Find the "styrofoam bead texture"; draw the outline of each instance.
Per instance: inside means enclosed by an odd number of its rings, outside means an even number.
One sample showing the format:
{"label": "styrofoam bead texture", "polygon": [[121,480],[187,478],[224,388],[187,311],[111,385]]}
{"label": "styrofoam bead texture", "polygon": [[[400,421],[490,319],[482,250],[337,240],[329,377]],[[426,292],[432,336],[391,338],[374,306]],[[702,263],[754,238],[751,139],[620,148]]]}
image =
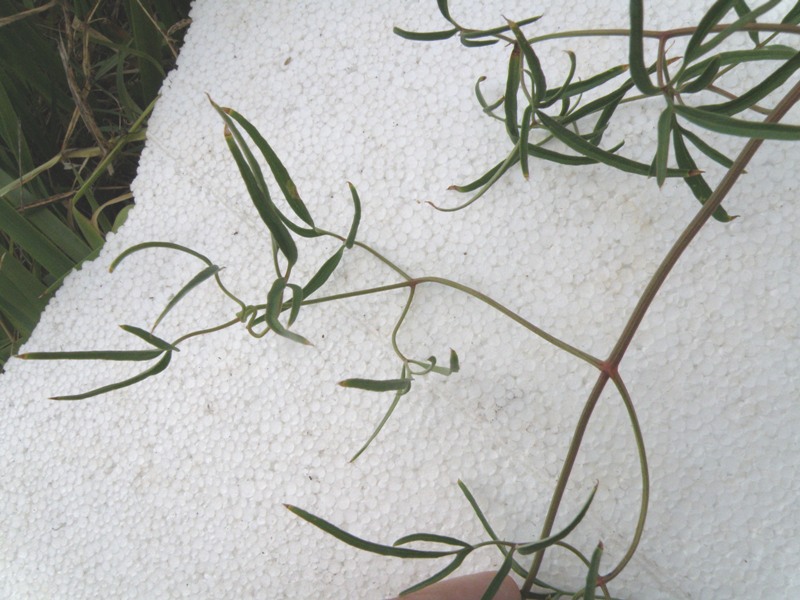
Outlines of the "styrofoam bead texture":
{"label": "styrofoam bead texture", "polygon": [[[539,531],[566,448],[595,372],[473,299],[439,286],[421,285],[397,344],[415,359],[458,351],[463,369],[453,376],[418,378],[370,449],[355,463],[348,462],[383,415],[392,396],[336,387],[344,377],[396,378],[400,370],[389,339],[406,297],[403,290],[304,308],[293,328],[314,342],[313,348],[271,336],[256,341],[238,327],[185,342],[166,371],[135,386],[83,402],[50,402],[48,396],[78,392],[136,374],[139,364],[10,362],[2,385],[0,543],[0,596],[10,598],[380,598],[392,596],[443,565],[378,557],[343,545],[289,513],[281,504],[298,505],[364,538],[383,543],[423,530],[481,542],[483,531],[455,482],[466,481],[502,538],[530,541]],[[598,356],[607,355],[650,275],[699,206],[682,184],[670,181],[659,191],[654,181],[595,167],[572,168],[533,161],[529,182],[514,170],[465,212],[439,213],[428,205],[454,206],[465,199],[446,187],[469,181],[503,158],[510,149],[503,125],[483,115],[472,92],[480,75],[490,99],[503,93],[508,47],[465,49],[456,40],[417,44],[392,35],[391,27],[430,31],[445,26],[433,1],[381,3],[239,2],[197,0],[177,69],[169,74],[152,118],[134,189],[137,203],[124,227],[109,239],[99,258],[71,275],[50,303],[25,351],[140,348],[117,324],[149,327],[173,294],[201,267],[194,258],[161,249],[137,253],[108,275],[108,264],[126,247],[149,240],[173,241],[199,250],[221,266],[224,282],[248,303],[264,303],[273,276],[269,241],[224,143],[221,122],[205,96],[237,109],[259,128],[285,163],[319,226],[345,234],[353,211],[346,181],[356,184],[364,205],[359,236],[413,275],[439,275],[479,289],[551,333]],[[635,598],[786,597],[799,592],[800,390],[797,150],[792,144],[765,143],[725,205],[740,218],[730,224],[708,223],[669,277],[621,365],[645,433],[652,475],[652,499],[645,536],[635,559],[612,586],[614,595]],[[601,483],[591,512],[571,539],[587,553],[602,538],[608,566],[622,555],[632,534],[640,491],[635,450],[624,407],[609,389],[596,410],[557,522],[566,525],[597,480]],[[627,4],[570,1],[450,3],[455,18],[476,28],[543,13],[535,32],[627,25]],[[541,45],[541,60],[554,82],[567,74],[567,49],[577,52],[579,77],[627,61],[625,40],[580,38]],[[179,304],[156,330],[167,339],[229,320],[238,309],[208,281]],[[624,152],[643,160],[654,142],[657,101],[622,108],[608,139],[627,140]],[[336,293],[398,281],[391,271],[363,251],[348,251],[326,290]],[[648,28],[691,24],[702,15],[702,2],[648,6]],[[553,551],[541,575],[566,587],[580,587],[583,571],[573,558]],[[336,246],[325,242],[302,244],[297,280],[308,278]],[[468,559],[465,570],[498,567],[500,554],[488,548]],[[734,153],[740,140],[721,141]]]}

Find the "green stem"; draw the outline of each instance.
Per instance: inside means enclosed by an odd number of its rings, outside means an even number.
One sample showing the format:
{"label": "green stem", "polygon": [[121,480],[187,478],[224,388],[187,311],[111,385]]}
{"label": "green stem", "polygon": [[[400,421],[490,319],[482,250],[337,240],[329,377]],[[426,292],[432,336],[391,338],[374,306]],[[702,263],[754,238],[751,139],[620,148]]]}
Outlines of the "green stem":
{"label": "green stem", "polygon": [[[706,202],[678,238],[664,258],[645,289],[612,351],[602,366],[602,370],[588,398],[577,424],[540,534],[541,538],[549,537],[584,435],[593,411],[608,380],[612,377],[618,382],[618,368],[634,336],[653,300],[672,268],[703,226],[721,204],[762,143],[762,139],[749,139],[735,161]],[[764,122],[771,123],[780,121],[788,111],[800,98],[800,81],[782,99]],[[529,593],[542,562],[544,554],[543,550],[535,555],[533,563],[522,589],[523,598]],[[621,566],[602,578],[606,583],[611,575],[617,576]],[[644,525],[642,521],[637,531]]]}

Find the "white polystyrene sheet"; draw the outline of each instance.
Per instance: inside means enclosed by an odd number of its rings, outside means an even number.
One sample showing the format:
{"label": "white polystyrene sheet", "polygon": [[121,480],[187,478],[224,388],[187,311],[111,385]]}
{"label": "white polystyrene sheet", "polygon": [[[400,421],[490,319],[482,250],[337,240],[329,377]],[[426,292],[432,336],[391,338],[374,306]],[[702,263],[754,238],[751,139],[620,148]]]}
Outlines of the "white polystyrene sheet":
{"label": "white polystyrene sheet", "polygon": [[[530,542],[539,531],[569,439],[597,371],[547,344],[483,304],[447,288],[420,285],[397,344],[411,357],[445,360],[452,346],[462,359],[460,374],[418,378],[374,444],[355,464],[348,462],[386,411],[392,395],[342,389],[335,382],[348,377],[396,378],[401,368],[389,338],[407,295],[403,290],[304,308],[292,328],[314,342],[312,348],[270,335],[256,341],[239,326],[185,342],[166,371],[135,386],[82,402],[49,402],[50,395],[76,393],[136,374],[139,364],[10,361],[1,385],[0,596],[7,598],[385,598],[434,572],[444,564],[377,557],[349,548],[287,512],[282,502],[302,507],[367,539],[383,543],[420,530],[484,541],[481,527],[456,485],[466,481],[501,538]],[[205,94],[251,118],[282,158],[319,226],[345,234],[353,213],[346,181],[355,183],[364,204],[359,237],[413,275],[443,276],[483,291],[540,327],[598,356],[606,356],[658,262],[700,206],[682,183],[670,181],[659,191],[654,181],[600,167],[568,167],[533,161],[528,182],[515,169],[469,209],[453,214],[434,211],[425,201],[450,207],[466,199],[446,187],[469,181],[503,158],[511,148],[502,124],[482,114],[472,89],[481,74],[488,99],[503,94],[508,47],[466,49],[456,41],[414,43],[392,35],[392,26],[425,31],[446,26],[433,1],[381,3],[229,2],[197,0],[178,68],[168,76],[151,123],[134,190],[137,203],[122,231],[110,237],[99,258],[67,278],[23,351],[143,348],[117,324],[150,326],[173,294],[203,266],[190,256],[157,249],[131,256],[111,275],[107,266],[124,248],[153,239],[188,245],[220,264],[225,285],[250,304],[263,303],[274,277],[268,236],[249,199],[223,139],[222,125]],[[738,221],[708,223],[667,280],[621,366],[647,438],[653,493],[645,536],[636,557],[610,588],[620,598],[788,597],[800,591],[800,438],[799,268],[796,144],[767,142],[725,204]],[[630,540],[640,497],[638,465],[628,421],[619,397],[608,390],[594,415],[556,525],[567,524],[598,480],[597,500],[571,541],[588,554],[602,538],[606,568],[620,558]],[[529,34],[589,27],[627,27],[627,4],[572,0],[529,2],[452,2],[452,15],[470,27],[489,27],[542,12]],[[567,76],[567,48],[578,54],[578,77],[628,61],[625,40],[605,38],[553,41],[538,48],[552,82]],[[168,339],[232,319],[238,308],[207,281],[174,309],[155,332]],[[649,162],[660,100],[621,108],[605,147],[626,139],[622,153]],[[398,282],[396,274],[362,250],[348,251],[324,294]],[[680,26],[699,18],[705,4],[686,1],[648,6],[648,28]],[[584,571],[573,557],[549,553],[541,576],[566,587],[579,588]],[[336,248],[335,242],[302,242],[295,279],[302,284]],[[500,566],[500,553],[485,548],[464,562],[467,571]],[[719,142],[734,154],[742,140]]]}

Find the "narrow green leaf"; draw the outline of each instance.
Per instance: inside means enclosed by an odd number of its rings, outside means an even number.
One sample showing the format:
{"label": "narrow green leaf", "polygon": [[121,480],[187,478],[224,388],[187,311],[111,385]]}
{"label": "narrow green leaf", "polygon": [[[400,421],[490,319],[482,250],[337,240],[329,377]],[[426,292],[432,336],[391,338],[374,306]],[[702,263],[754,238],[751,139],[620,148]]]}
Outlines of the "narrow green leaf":
{"label": "narrow green leaf", "polygon": [[504,98],[502,97],[493,103],[489,104],[485,99],[480,89],[480,84],[487,79],[485,76],[480,76],[476,82],[474,89],[476,97],[484,112],[493,117],[492,112],[504,102]]}
{"label": "narrow green leaf", "polygon": [[109,268],[109,272],[113,272],[122,261],[129,256],[141,250],[152,248],[165,248],[180,251],[191,255],[201,260],[209,266],[213,266],[213,263],[205,256],[184,246],[169,242],[163,242],[158,241],[154,242],[146,242],[129,247],[113,260]]}
{"label": "narrow green leaf", "polygon": [[238,167],[252,201],[263,221],[269,230],[278,247],[286,258],[290,266],[296,263],[298,256],[297,248],[286,226],[280,216],[280,212],[272,201],[266,189],[262,189],[258,184],[255,176],[248,165],[242,153],[233,138],[228,134],[226,141],[229,149]]}
{"label": "narrow green leaf", "polygon": [[529,179],[528,158],[528,141],[531,123],[532,111],[532,106],[528,105],[523,112],[522,125],[520,132],[519,153],[521,168],[524,179]]}
{"label": "narrow green leaf", "polygon": [[151,331],[155,330],[164,317],[191,291],[196,287],[219,271],[220,267],[212,265],[203,269],[181,288],[168,303],[156,320],[152,327]]}
{"label": "narrow green leaf", "polygon": [[497,39],[485,40],[479,40],[471,39],[465,36],[463,31],[460,37],[461,44],[467,47],[475,48],[478,47],[483,47],[496,44],[498,41]]}
{"label": "narrow green leaf", "polygon": [[345,243],[345,247],[349,249],[353,247],[360,221],[361,215],[361,203],[355,187],[352,183],[348,182],[349,187],[353,201],[354,207],[354,214],[352,223],[347,237]]}
{"label": "narrow green leaf", "polygon": [[138,337],[151,345],[155,346],[155,347],[165,351],[179,351],[179,349],[165,340],[152,334],[143,329],[129,325],[120,325],[121,329]]}
{"label": "narrow green leaf", "polygon": [[780,123],[773,123],[755,122],[737,119],[723,115],[706,111],[701,109],[675,105],[675,110],[678,115],[703,128],[723,134],[759,139],[769,139],[793,141],[800,140],[800,126]]}
{"label": "narrow green leaf", "polygon": [[770,0],[755,9],[740,17],[698,48],[697,53],[699,55],[705,54],[720,44],[731,35],[742,30],[743,26],[756,21],[757,18],[779,4],[783,0]]}
{"label": "narrow green leaf", "polygon": [[800,23],[800,0],[793,6],[787,14],[781,22],[781,23],[786,24],[796,24]]}
{"label": "narrow green leaf", "polygon": [[[367,440],[357,452],[353,456],[349,462],[354,462],[370,445],[380,432],[394,411],[399,402],[400,398],[410,390],[410,385],[402,389],[398,389],[395,394],[393,400],[388,409],[380,421]],[[410,374],[408,367],[404,365],[401,374],[401,381],[407,381]]]}
{"label": "narrow green leaf", "polygon": [[393,33],[403,38],[414,41],[435,41],[448,39],[454,36],[459,30],[455,28],[447,30],[430,32],[414,32],[405,30],[398,27],[393,27]]}
{"label": "narrow green leaf", "polygon": [[734,160],[712,147],[691,131],[678,126],[683,137],[690,141],[698,150],[719,164],[727,168],[732,168]]}
{"label": "narrow green leaf", "polygon": [[738,113],[754,105],[787,81],[800,67],[800,52],[797,52],[794,56],[782,65],[758,84],[736,98],[722,103],[702,106],[703,110],[729,115]]}
{"label": "narrow green leaf", "polygon": [[437,573],[423,581],[413,586],[402,591],[399,597],[416,592],[444,579],[460,567],[466,557],[471,553],[471,549],[465,549],[457,553],[451,563]]}
{"label": "narrow green leaf", "polygon": [[[462,37],[469,39],[473,39],[482,37],[493,36],[504,33],[510,30],[510,27],[508,25],[484,30],[476,30],[468,29],[462,30]],[[528,25],[541,19],[542,15],[538,15],[521,20],[515,23],[518,28]]]}
{"label": "narrow green leaf", "polygon": [[28,360],[96,360],[119,361],[142,361],[151,360],[162,354],[162,351],[153,350],[117,351],[111,350],[109,351],[79,351],[57,352],[31,352],[18,355],[17,358]]}
{"label": "narrow green leaf", "polygon": [[596,596],[596,591],[600,564],[604,547],[602,542],[599,542],[592,556],[586,580],[586,584],[583,597],[584,600],[595,600]]}
{"label": "narrow green leaf", "polygon": [[314,225],[313,220],[286,168],[266,140],[254,126],[240,114],[232,109],[228,109],[228,114],[240,124],[257,146],[269,166],[271,171],[287,202],[298,217],[313,229]]}
{"label": "narrow green leaf", "polygon": [[480,188],[492,180],[495,180],[519,159],[518,155],[510,165],[508,159],[504,160],[488,170],[486,173],[470,183],[463,185],[452,185],[448,187],[448,190],[452,190],[464,193],[473,191]]}
{"label": "narrow green leaf", "polygon": [[719,56],[711,58],[707,66],[699,76],[693,80],[685,84],[681,89],[681,93],[695,93],[703,90],[714,81],[719,71],[721,64]]}
{"label": "narrow green leaf", "polygon": [[427,533],[416,533],[401,537],[393,543],[393,546],[400,546],[416,542],[429,542],[462,547],[465,548],[472,548],[472,546],[462,540],[453,537]]}
{"label": "narrow green leaf", "polygon": [[650,79],[648,72],[645,66],[643,46],[643,25],[644,15],[643,0],[630,0],[630,4],[629,8],[630,14],[629,58],[631,77],[636,86],[643,94],[648,96],[660,93],[659,88],[654,85]]}
{"label": "narrow green leaf", "polygon": [[521,55],[519,43],[515,43],[509,58],[508,73],[504,97],[504,105],[506,128],[509,136],[514,143],[518,142],[519,136],[517,106],[517,94],[520,82],[521,62]]}
{"label": "narrow green leaf", "polygon": [[312,345],[311,342],[304,337],[288,330],[279,320],[279,316],[283,308],[283,293],[287,283],[284,278],[279,277],[274,282],[267,296],[267,303],[265,317],[267,324],[276,334],[301,344],[306,345]]}
{"label": "narrow green leaf", "polygon": [[450,348],[449,366],[451,373],[456,373],[460,371],[460,365],[458,356],[456,351]]}
{"label": "narrow green leaf", "polygon": [[[683,137],[684,130],[676,126],[672,130],[673,138],[673,144],[676,161],[679,167],[686,168],[697,172],[697,166],[684,142]],[[710,187],[698,170],[697,175],[685,178],[685,182],[697,200],[703,205],[711,195],[712,191]],[[720,222],[730,222],[732,219],[721,205],[713,212],[713,217]]]}
{"label": "narrow green leaf", "polygon": [[287,326],[290,327],[295,321],[299,313],[299,311],[302,305],[303,297],[303,289],[299,286],[295,284],[289,284],[287,285],[293,292],[290,314],[287,322]]}
{"label": "narrow green leaf", "polygon": [[659,118],[657,128],[657,147],[654,161],[655,163],[655,171],[658,187],[662,187],[666,179],[666,175],[668,163],[670,142],[670,135],[673,124],[673,114],[672,106],[668,105],[662,112]]}
{"label": "narrow green leaf", "polygon": [[629,65],[618,65],[592,77],[572,83],[566,86],[562,93],[560,89],[549,92],[546,96],[546,101],[560,94],[562,98],[567,98],[579,95],[591,90],[615,78],[629,70]]}
{"label": "narrow green leaf", "polygon": [[686,49],[684,53],[684,60],[686,64],[690,63],[702,53],[700,49],[702,42],[712,29],[729,11],[738,0],[717,0],[713,4],[701,19],[695,31],[688,41]]}
{"label": "narrow green leaf", "polygon": [[563,539],[573,531],[585,516],[588,511],[597,490],[598,485],[596,483],[588,499],[576,517],[563,529],[557,533],[546,538],[538,541],[523,545],[518,548],[518,552],[523,555],[530,555],[542,549],[546,548]]}
{"label": "narrow green leaf", "polygon": [[506,577],[510,572],[513,562],[513,550],[507,554],[505,559],[500,568],[492,580],[482,596],[481,600],[492,600],[498,592]]}
{"label": "narrow green leaf", "polygon": [[[432,205],[435,209],[444,212],[454,212],[465,208],[475,202],[512,166],[519,160],[519,146],[517,142],[506,159],[498,169],[493,169],[493,174],[471,198],[462,204],[452,208],[447,209]],[[448,189],[459,189],[456,187],[452,186]]]}
{"label": "narrow green leaf", "polygon": [[[739,17],[743,16],[751,12],[751,10],[745,0],[736,0],[733,7],[735,11]],[[753,42],[756,47],[760,46],[760,42],[758,32],[754,31],[749,31],[748,35]]]}
{"label": "narrow green leaf", "polygon": [[303,288],[303,297],[307,298],[322,286],[327,281],[338,265],[342,257],[345,247],[343,245],[339,250],[326,261]]}
{"label": "narrow green leaf", "polygon": [[394,391],[405,393],[410,389],[411,383],[411,379],[406,378],[400,379],[377,380],[373,379],[355,378],[351,378],[339,382],[339,386],[377,392]]}
{"label": "narrow green leaf", "polygon": [[577,121],[594,113],[608,110],[611,106],[611,114],[614,111],[627,92],[634,88],[633,80],[629,80],[619,88],[597,99],[575,109],[562,120],[562,124],[566,125]]}
{"label": "narrow green leaf", "polygon": [[449,12],[448,0],[437,0],[437,5],[440,12],[445,19],[449,22],[458,27],[457,23],[453,20]]}
{"label": "narrow green leaf", "polygon": [[30,254],[33,259],[40,264],[55,277],[70,271],[74,264],[49,238],[42,233],[27,219],[13,208],[5,198],[0,198],[0,231],[4,232]]}
{"label": "narrow green leaf", "polygon": [[730,51],[723,52],[698,62],[688,67],[683,73],[680,79],[685,81],[697,76],[707,69],[709,64],[714,61],[719,60],[720,66],[739,65],[749,62],[773,60],[789,60],[797,53],[797,49],[787,46],[774,44],[757,49]]}
{"label": "narrow green leaf", "polygon": [[52,397],[51,400],[79,400],[103,394],[132,385],[150,377],[158,374],[165,370],[171,361],[172,352],[165,352],[163,357],[151,368],[129,379],[113,384],[101,387],[81,394],[64,396]]}
{"label": "narrow green leaf", "polygon": [[384,556],[391,556],[400,558],[423,559],[438,558],[456,554],[460,551],[429,551],[400,548],[378,544],[361,539],[310,513],[293,505],[283,504],[287,509],[304,520],[346,544],[361,550]]}
{"label": "narrow green leaf", "polygon": [[577,62],[575,53],[571,51],[567,51],[570,62],[570,67],[566,78],[561,87],[555,90],[551,90],[544,94],[544,98],[539,103],[539,107],[546,108],[558,101],[567,99],[566,95],[573,78],[576,70]]}
{"label": "narrow green leaf", "polygon": [[543,99],[547,90],[547,86],[546,79],[539,60],[532,46],[527,40],[515,22],[508,21],[509,26],[514,34],[518,45],[532,74],[533,84],[534,109],[538,106],[539,100]]}
{"label": "narrow green leaf", "polygon": [[[572,132],[542,112],[536,114],[542,122],[555,137],[574,150],[590,158],[618,169],[622,171],[646,176],[650,175],[650,166],[612,153],[601,149]],[[690,174],[687,170],[669,168],[666,176],[676,176],[685,177]]]}

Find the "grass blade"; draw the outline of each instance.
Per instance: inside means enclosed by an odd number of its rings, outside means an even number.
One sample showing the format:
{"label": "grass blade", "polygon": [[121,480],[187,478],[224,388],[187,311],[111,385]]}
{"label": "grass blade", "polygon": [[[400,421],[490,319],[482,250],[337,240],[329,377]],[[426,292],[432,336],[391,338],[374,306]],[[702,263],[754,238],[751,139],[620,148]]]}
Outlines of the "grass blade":
{"label": "grass blade", "polygon": [[631,77],[637,88],[645,95],[654,95],[660,93],[660,89],[653,85],[648,74],[648,70],[645,66],[643,46],[643,19],[644,15],[643,0],[630,0],[630,4],[629,8],[630,14],[629,58]]}
{"label": "grass blade", "polygon": [[724,134],[759,139],[768,139],[792,141],[800,140],[800,126],[780,123],[773,123],[755,122],[738,119],[719,114],[706,111],[702,109],[676,105],[675,110],[678,115],[699,126],[709,130]]}
{"label": "grass blade", "polygon": [[430,559],[453,555],[459,553],[455,551],[428,551],[394,547],[378,544],[361,539],[310,513],[296,506],[284,504],[287,509],[304,520],[346,544],[361,550],[380,555],[402,558],[421,559]]}
{"label": "grass blade", "polygon": [[151,368],[129,379],[113,384],[101,387],[91,391],[75,395],[52,397],[51,400],[79,400],[107,393],[108,392],[130,386],[143,380],[158,374],[165,370],[171,361],[172,352],[165,352],[163,357]]}
{"label": "grass blade", "polygon": [[181,288],[168,303],[156,320],[152,327],[151,331],[155,330],[164,317],[191,291],[203,282],[216,274],[221,268],[215,265],[211,265],[203,269]]}

